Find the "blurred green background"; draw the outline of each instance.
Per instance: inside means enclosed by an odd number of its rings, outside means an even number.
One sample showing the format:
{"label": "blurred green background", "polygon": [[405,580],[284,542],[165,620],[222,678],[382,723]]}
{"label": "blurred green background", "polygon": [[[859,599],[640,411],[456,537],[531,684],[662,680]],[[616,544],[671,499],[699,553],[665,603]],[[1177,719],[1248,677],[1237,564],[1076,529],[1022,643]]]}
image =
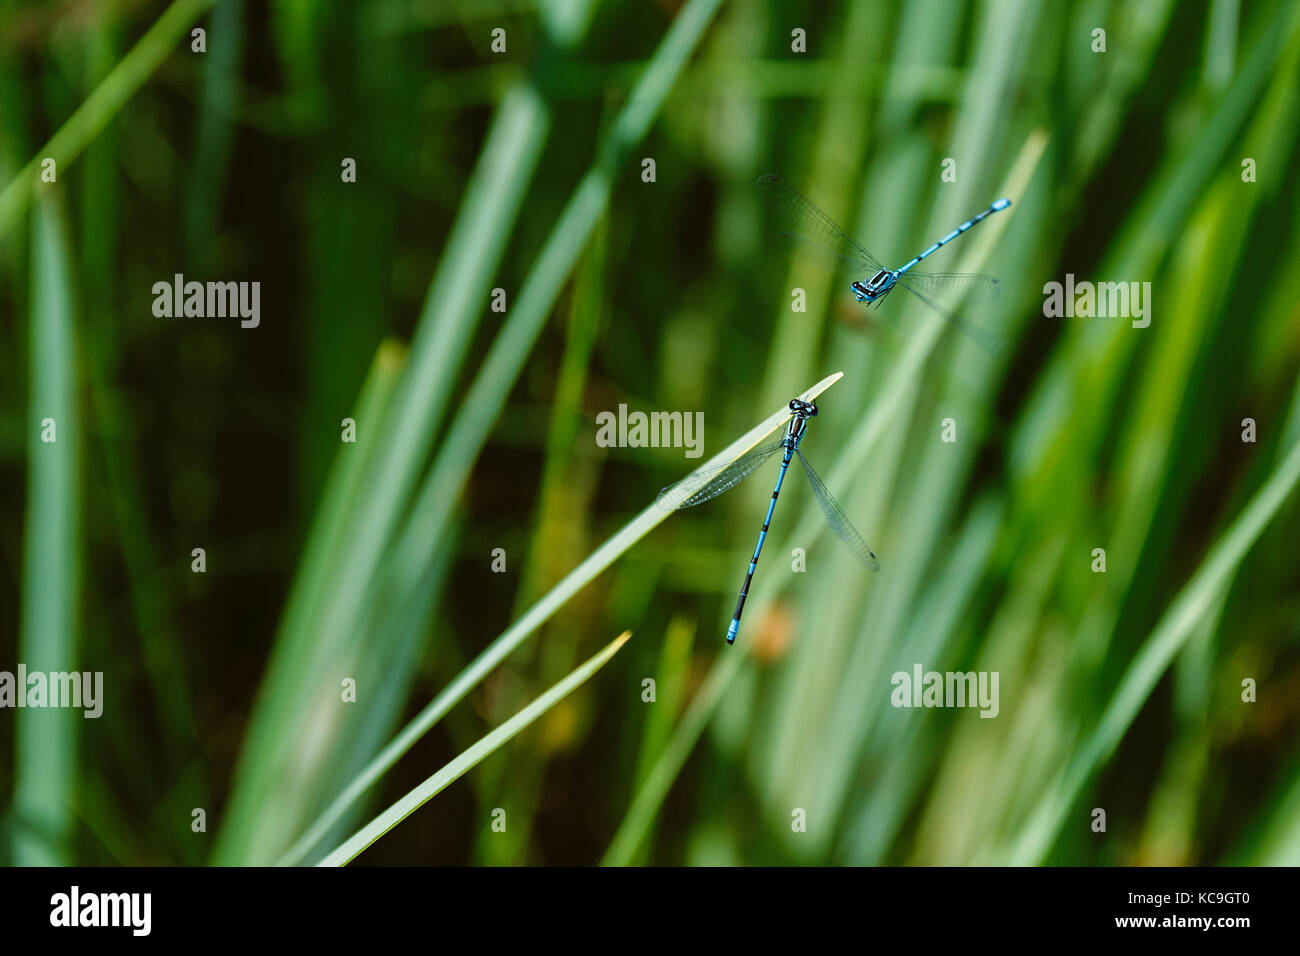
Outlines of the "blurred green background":
{"label": "blurred green background", "polygon": [[[363,864],[1300,863],[1300,508],[1300,188],[1300,6],[1279,2],[613,2],[124,0],[100,4],[0,1],[0,548],[0,668],[104,671],[104,718],[52,710],[0,711],[0,859],[10,863],[273,863],[358,779],[376,783],[326,817],[296,859],[310,863],[629,627],[634,637],[595,677],[357,858]],[[900,263],[1002,194],[1015,204],[931,260],[933,270],[994,272],[1004,292],[978,319],[1012,344],[991,358],[898,295],[866,314],[831,276],[781,242],[753,182],[778,171],[888,261]],[[721,640],[776,470],[654,529],[653,496],[830,372],[841,371],[804,446],[884,565],[869,576],[827,534],[801,476],[786,484],[735,649]],[[260,280],[262,323],[153,317],[151,286],[179,272],[194,280]],[[890,674],[912,668],[999,673],[1000,713],[892,708]],[[597,413],[632,408],[705,412],[704,460],[670,449],[597,447]],[[1043,284],[1076,280],[1151,282],[1151,323],[1042,316]],[[40,182],[43,156],[57,159],[57,183]],[[357,703],[339,702],[342,678],[357,680]],[[356,419],[358,442],[340,442],[342,419]],[[57,443],[40,442],[45,417],[57,419]]]}

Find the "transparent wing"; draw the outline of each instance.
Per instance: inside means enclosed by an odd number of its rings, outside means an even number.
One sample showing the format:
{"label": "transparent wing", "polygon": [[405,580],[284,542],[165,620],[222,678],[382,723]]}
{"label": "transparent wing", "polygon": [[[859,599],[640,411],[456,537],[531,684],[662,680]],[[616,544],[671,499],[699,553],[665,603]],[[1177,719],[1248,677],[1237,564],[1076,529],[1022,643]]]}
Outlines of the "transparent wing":
{"label": "transparent wing", "polygon": [[757,179],[757,186],[779,217],[792,227],[794,231],[783,235],[811,247],[819,247],[835,261],[857,268],[858,263],[866,263],[861,272],[874,272],[883,268],[879,260],[844,232],[829,216],[780,177],[773,174],[767,174]]}
{"label": "transparent wing", "polygon": [[806,459],[800,449],[796,447],[796,451],[810,482],[815,496],[824,513],[831,528],[847,545],[857,559],[872,571],[879,571],[879,563],[877,557],[851,523],[840,506],[835,500]]}
{"label": "transparent wing", "polygon": [[680,481],[661,489],[656,500],[659,507],[669,511],[697,505],[717,497],[746,478],[783,448],[783,437],[750,453],[726,465],[695,473]]}
{"label": "transparent wing", "polygon": [[924,302],[940,316],[954,325],[988,354],[995,356],[1008,346],[1006,340],[997,334],[976,326],[960,314],[960,306],[939,304],[928,292],[924,292],[910,284],[903,282],[900,277],[899,285]]}
{"label": "transparent wing", "polygon": [[854,256],[842,255],[834,250],[799,233],[786,232],[781,234],[781,238],[788,241],[817,261],[836,278],[855,279],[865,279],[879,270],[879,264]]}
{"label": "transparent wing", "polygon": [[966,302],[986,302],[996,300],[1000,291],[1000,281],[992,275],[972,274],[928,273],[908,271],[899,277],[900,282],[937,300],[960,304]]}

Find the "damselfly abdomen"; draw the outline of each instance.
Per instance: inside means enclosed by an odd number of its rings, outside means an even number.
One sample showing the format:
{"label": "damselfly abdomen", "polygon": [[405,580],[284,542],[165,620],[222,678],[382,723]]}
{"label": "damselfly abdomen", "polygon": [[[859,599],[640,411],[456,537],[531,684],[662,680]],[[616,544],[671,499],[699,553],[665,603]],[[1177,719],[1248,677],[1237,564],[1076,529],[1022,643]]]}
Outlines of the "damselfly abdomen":
{"label": "damselfly abdomen", "polygon": [[796,398],[789,403],[791,417],[782,438],[745,455],[730,464],[714,469],[695,473],[682,481],[661,490],[657,499],[660,506],[670,510],[694,506],[714,498],[738,484],[778,453],[782,453],[780,469],[767,511],[726,636],[727,644],[733,644],[737,635],[741,616],[787,470],[794,457],[798,457],[807,475],[815,496],[831,528],[845,543],[859,561],[873,571],[879,571],[879,563],[875,555],[854,527],[804,456],[800,447],[810,419],[819,413],[816,403]]}

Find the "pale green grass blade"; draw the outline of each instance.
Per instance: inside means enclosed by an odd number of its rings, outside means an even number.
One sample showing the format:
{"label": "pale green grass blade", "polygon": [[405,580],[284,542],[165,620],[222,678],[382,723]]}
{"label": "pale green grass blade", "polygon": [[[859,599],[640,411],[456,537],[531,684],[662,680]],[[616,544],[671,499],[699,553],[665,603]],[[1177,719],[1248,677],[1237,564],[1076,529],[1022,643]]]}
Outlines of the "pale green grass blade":
{"label": "pale green grass blade", "polygon": [[0,194],[0,235],[4,234],[37,194],[52,185],[41,181],[41,162],[46,156],[55,159],[60,179],[83,149],[91,142],[164,60],[175,52],[181,39],[197,19],[212,6],[215,0],[176,0],[95,90]]}
{"label": "pale green grass blade", "polygon": [[[426,299],[406,367],[378,440],[388,451],[365,475],[365,491],[348,511],[348,551],[329,564],[329,589],[318,603],[291,602],[302,613],[284,621],[241,759],[237,786],[220,836],[217,858],[220,862],[269,862],[290,840],[316,800],[284,801],[285,778],[294,771],[296,758],[291,742],[311,730],[310,696],[318,671],[297,666],[344,659],[364,643],[365,626],[375,620],[375,601],[402,598],[428,579],[429,552],[442,537],[412,541],[406,514],[424,462],[439,433],[457,381],[457,371],[485,308],[489,283],[500,262],[550,128],[550,109],[537,85],[528,79],[511,88],[498,109]],[[566,22],[563,42],[574,43],[581,37]],[[393,545],[399,528],[407,529],[403,544]],[[320,774],[305,787],[319,791]]]}
{"label": "pale green grass blade", "polygon": [[[1235,866],[1300,866],[1300,753],[1296,753],[1283,772],[1258,817],[1251,825],[1224,862]],[[1283,442],[1300,446],[1300,381],[1290,400],[1286,426],[1283,430]]]}
{"label": "pale green grass blade", "polygon": [[[358,685],[377,689],[376,698],[342,728],[338,737],[341,760],[330,760],[321,780],[321,794],[307,819],[321,810],[334,795],[342,790],[368,763],[399,727],[414,685],[420,674],[421,653],[425,645],[446,636],[447,628],[435,612],[459,545],[459,525],[453,525],[446,539],[446,547],[435,552],[413,587],[414,593],[409,600],[376,602],[372,618],[367,618],[364,632],[380,639],[379,649],[369,646],[353,649],[351,660],[335,662],[335,672],[338,677],[355,675]],[[351,814],[345,814],[321,840],[329,845],[345,837],[363,807],[354,804]]]}
{"label": "pale green grass blade", "polygon": [[[832,488],[849,488],[889,525],[883,545],[874,529],[869,535],[889,570],[877,581],[859,587],[851,567],[836,563],[819,583],[821,599],[806,599],[801,631],[809,637],[796,643],[776,686],[778,690],[755,719],[765,736],[751,750],[751,763],[773,825],[796,805],[818,821],[837,820],[856,793],[850,787],[867,741],[871,714],[861,706],[859,688],[887,685],[888,673],[880,673],[886,656],[907,632],[956,506],[977,444],[927,442],[909,459],[904,437],[932,400],[941,402],[954,390],[957,375],[935,365],[945,343],[953,347],[954,364],[971,377],[1002,363],[981,354],[937,316],[906,301],[900,319],[909,335],[900,360],[885,372],[888,378],[870,397],[827,480]],[[957,272],[979,272],[1020,221],[1021,201],[1038,172],[1049,140],[1036,130],[1024,134],[1018,153],[1012,152],[1001,91],[1017,83],[1040,11],[1025,3],[986,6],[980,10],[966,94],[944,154],[967,157],[963,176],[929,195],[917,193],[915,211],[897,197],[901,220],[923,222],[923,236],[937,235],[966,208],[977,208],[984,194],[1012,197],[1011,215],[990,221],[963,246],[952,251]],[[785,850],[810,863],[829,853],[837,832],[826,824],[798,834],[781,825]],[[803,547],[820,537],[825,522],[807,508],[792,538]],[[979,401],[956,404],[970,440]],[[930,146],[922,142],[907,154],[907,167],[928,159]],[[1005,152],[1013,161],[1007,173],[994,163]],[[841,596],[864,594],[866,600],[859,606]],[[809,738],[822,741],[817,749],[806,746]],[[851,495],[845,505],[858,515]]]}
{"label": "pale green grass blade", "polygon": [[[851,123],[844,120],[849,101],[828,96],[822,104],[816,140],[818,146],[806,175],[828,196],[845,194],[848,183],[855,172],[871,126],[859,114]],[[814,309],[807,313],[797,313],[788,308],[782,310],[774,333],[760,394],[764,404],[778,400],[791,374],[798,380],[816,365],[816,354],[826,309]],[[834,62],[834,85],[849,97],[861,68],[860,39],[880,23],[881,9],[869,4],[849,4],[840,15],[843,21],[835,32],[840,48]],[[826,301],[832,287],[832,277],[829,270],[808,271],[801,255],[795,255],[791,261],[787,287],[804,286],[813,301]],[[833,206],[827,211],[847,224],[851,221]],[[864,387],[859,381],[854,388]]]}
{"label": "pale green grass blade", "polygon": [[1268,800],[1261,819],[1251,827],[1252,832],[1227,862],[1232,865],[1249,866],[1300,866],[1300,755],[1298,755],[1282,773],[1282,782]]}
{"label": "pale green grass blade", "polygon": [[[351,415],[357,422],[360,438],[355,444],[341,444],[306,544],[284,614],[283,630],[309,628],[313,610],[321,605],[332,586],[337,566],[345,560],[350,546],[346,532],[355,499],[362,493],[364,479],[372,462],[383,456],[383,448],[371,435],[391,403],[408,355],[405,346],[389,339],[377,348],[371,367]],[[265,710],[255,711],[255,716],[282,726],[296,717],[295,706],[303,706],[300,697],[280,693],[266,698]],[[309,668],[312,645],[308,641],[290,642],[282,638],[276,650],[288,658],[285,665],[291,674]],[[227,827],[236,826],[235,820],[226,819],[218,836],[217,859],[227,852]],[[235,857],[225,862],[240,862]]]}
{"label": "pale green grass blade", "polygon": [[[602,862],[606,865],[625,865],[631,860],[657,811],[703,729],[708,725],[738,669],[731,654],[715,662],[701,688],[628,811]],[[842,487],[860,473],[888,424],[897,413],[945,328],[936,320],[916,330],[903,357],[879,389],[879,396],[843,447],[828,481],[831,487]],[[1047,135],[1036,131],[1026,140],[999,194],[1014,197],[1021,196],[1033,177],[1047,145]],[[964,271],[979,271],[1003,227],[995,220],[988,225],[987,241],[971,247],[959,267]],[[805,546],[816,539],[824,526],[824,520],[811,501],[791,537]],[[751,613],[760,618],[775,594],[768,591]]]}
{"label": "pale green grass blade", "polygon": [[[1120,449],[1109,485],[1119,508],[1106,521],[1109,553],[1114,556],[1104,592],[1071,606],[1068,614],[1079,621],[1065,646],[1072,660],[1055,677],[1054,694],[1072,700],[1097,699],[1098,708],[1054,708],[1024,739],[1026,747],[1043,748],[1038,759],[1003,757],[1001,763],[1025,768],[1015,798],[1022,806],[964,799],[958,773],[950,774],[951,788],[934,787],[934,820],[951,820],[954,812],[981,815],[965,828],[970,851],[978,843],[990,859],[1005,859],[1020,841],[1021,823],[1037,805],[1023,796],[1049,790],[1101,718],[1101,703],[1111,696],[1112,677],[1100,682],[1097,669],[1121,623],[1120,610],[1142,600],[1137,551],[1147,545],[1152,503],[1168,498],[1178,472],[1142,475],[1134,466],[1159,456],[1180,405],[1164,397],[1197,391],[1185,353],[1212,343],[1213,322],[1223,323],[1212,289],[1209,294],[1176,301],[1170,308],[1179,321],[1141,334],[1156,344],[1138,348],[1139,335],[1119,333],[1117,324],[1079,323],[1069,329],[1040,381],[1039,399],[1027,403],[1011,447],[1038,443],[1038,459],[1016,484],[1025,491],[1016,498],[1014,521],[1029,535],[1054,522],[1076,551],[1094,536],[1096,517],[1086,485],[1096,449],[1144,425],[1158,434],[1131,439],[1132,454]],[[1253,116],[1255,130],[1266,129],[1269,110],[1250,114],[1263,82],[1272,79],[1275,94],[1295,84],[1290,69],[1266,73],[1279,54],[1275,38],[1266,36],[1250,47],[1250,67],[1240,72],[1193,149],[1171,152],[1164,174],[1155,178],[1140,206],[1147,213],[1131,217],[1107,256],[1103,274],[1123,268],[1158,277],[1164,268],[1176,279],[1179,292],[1194,288],[1201,268],[1228,269],[1239,252],[1231,234],[1244,230],[1255,194],[1233,199],[1232,177],[1223,177],[1221,167],[1205,165],[1224,151],[1236,155],[1231,144],[1245,116]],[[1271,154],[1255,132],[1249,135],[1248,155]],[[1014,705],[1000,731],[1016,735]],[[1055,585],[1068,602],[1072,588],[1069,576]],[[931,849],[954,847],[952,838],[930,840]],[[1035,687],[1047,686],[1045,674],[1026,674]],[[1136,389],[1131,387],[1130,357],[1140,370]],[[1294,53],[1297,21],[1290,18],[1290,50]],[[1153,228],[1150,213],[1167,220],[1167,227]],[[1082,392],[1093,397],[1085,406],[1070,399]],[[987,836],[1000,828],[1002,848]],[[948,859],[971,859],[959,852]],[[1182,339],[1193,332],[1199,342]]]}
{"label": "pale green grass blade", "polygon": [[1209,26],[1206,32],[1206,41],[1203,59],[1202,79],[1205,85],[1216,92],[1228,86],[1235,66],[1235,57],[1238,40],[1238,24],[1240,16],[1240,0],[1211,0]]}
{"label": "pale green grass blade", "polygon": [[1031,818],[1023,825],[1019,842],[1011,849],[1010,862],[1018,866],[1042,863],[1085,784],[1115,749],[1172,659],[1220,597],[1223,589],[1256,540],[1300,482],[1300,443],[1296,443],[1252,500],[1210,552],[1200,568],[1176,598],[1128,668],[1099,723],[1067,767],[1059,784],[1044,796]]}
{"label": "pale green grass blade", "polygon": [[492,731],[382,813],[329,854],[318,866],[340,866],[346,864],[421,806],[533,722],[603,667],[628,640],[631,632],[627,631],[510,719]]}
{"label": "pale green grass blade", "polygon": [[[1034,393],[1027,398],[1009,455],[1018,482],[1031,494],[1048,500],[1045,512],[1059,499],[1075,500],[1075,459],[1066,449],[1088,448],[1102,431],[1112,409],[1132,350],[1136,349],[1135,336],[1123,334],[1120,323],[1074,323],[1040,376]],[[1172,244],[1178,241],[1193,206],[1200,202],[1212,177],[1221,171],[1221,157],[1240,128],[1283,51],[1282,38],[1292,42],[1300,28],[1300,8],[1293,8],[1290,23],[1261,37],[1215,114],[1190,151],[1171,154],[1110,248],[1098,274],[1153,275]],[[1074,394],[1088,394],[1093,398],[1085,409],[1065,399]]]}
{"label": "pale green grass blade", "polygon": [[721,0],[692,0],[676,18],[601,145],[595,164],[580,182],[543,247],[508,318],[474,380],[442,444],[397,551],[406,556],[439,539],[460,498],[474,464],[571,271],[608,206],[616,174],[629,149],[644,137],[686,62],[711,21]]}
{"label": "pale green grass blade", "polygon": [[352,502],[362,491],[367,468],[372,461],[382,455],[382,447],[376,442],[363,439],[366,432],[379,423],[388,410],[407,360],[407,347],[394,340],[387,340],[377,349],[351,417],[357,422],[363,438],[354,445],[341,445],[305,547],[285,614],[286,621],[296,625],[324,600],[331,583],[331,569],[348,551],[346,532]]}
{"label": "pale green grass blade", "polygon": [[601,861],[601,866],[626,866],[631,862],[650,829],[662,803],[699,737],[707,725],[725,692],[749,658],[752,642],[740,648],[732,647],[715,663],[634,799]]}
{"label": "pale green grass blade", "polygon": [[[605,279],[609,251],[608,216],[601,221],[576,271],[568,306],[568,328],[544,444],[545,454],[537,495],[537,513],[519,584],[511,607],[510,620],[518,616],[588,553],[593,544],[589,523],[605,460],[574,454],[587,420],[583,405],[590,381],[591,359],[608,300]],[[503,833],[486,828],[481,831],[474,853],[475,865],[514,865],[527,859],[536,814],[542,800],[549,755],[546,749],[508,748],[484,764],[476,776],[477,801],[485,806],[510,806],[510,827]],[[581,602],[574,602],[512,660],[512,670],[529,674],[529,683],[496,698],[487,715],[495,722],[519,707],[536,688],[556,681],[575,665],[586,620]]]}
{"label": "pale green grass blade", "polygon": [[[934,763],[921,757],[941,745],[934,719],[904,723],[888,720],[893,707],[885,697],[871,710],[863,727],[867,740],[864,750],[868,778],[873,782],[852,806],[845,800],[846,838],[834,851],[838,861],[857,866],[882,864],[885,852],[914,804],[922,798],[918,794]],[[948,559],[920,599],[904,639],[892,648],[892,659],[876,672],[890,673],[910,667],[914,661],[942,661],[969,621],[972,603],[996,540],[1002,518],[1002,506],[986,499],[974,509]],[[854,708],[843,696],[830,725],[846,725],[854,718]]]}
{"label": "pale green grass blade", "polygon": [[[40,202],[32,219],[31,377],[27,427],[28,439],[27,523],[24,535],[22,605],[18,659],[30,672],[76,672],[80,574],[79,462],[80,448],[76,347],[68,242],[55,196]],[[71,864],[70,848],[76,780],[75,755],[77,731],[84,712],[73,708],[27,708],[16,711],[15,736],[13,862],[17,865],[55,866]],[[53,420],[54,442],[42,441],[45,420]]]}
{"label": "pale green grass blade", "polygon": [[[657,691],[655,705],[649,709],[642,732],[633,784],[639,794],[672,737],[676,716],[681,712],[691,668],[691,652],[696,630],[696,621],[674,616],[669,623],[655,670]],[[640,865],[648,862],[653,841],[654,816],[650,816],[637,851],[626,861],[630,865]]]}
{"label": "pale green grass blade", "polygon": [[253,862],[268,845],[271,853],[286,843],[299,809],[285,805],[285,823],[277,826],[265,809],[291,756],[285,743],[298,737],[299,724],[286,729],[286,722],[307,712],[301,702],[300,661],[338,658],[357,638],[367,588],[371,586],[433,438],[455,378],[454,365],[473,327],[465,318],[482,312],[475,300],[500,258],[550,122],[537,91],[525,88],[508,97],[498,113],[431,292],[422,322],[388,413],[376,422],[378,444],[390,450],[362,476],[367,492],[351,499],[343,517],[349,530],[347,550],[330,554],[305,553],[303,567],[321,566],[328,583],[319,600],[309,602],[295,586],[241,760],[239,781],[218,843],[219,862]]}
{"label": "pale green grass blade", "polygon": [[[278,861],[276,865],[292,865],[298,862],[349,807],[432,727],[494,668],[517,648],[564,604],[671,513],[653,502],[580,564],[527,611],[519,620],[496,639],[399,733],[348,786]],[[702,463],[693,474],[732,462],[757,445],[789,418],[789,409],[783,406],[712,458]],[[843,373],[837,372],[808,389],[800,397],[811,402],[842,377]]]}
{"label": "pale green grass blade", "polygon": [[632,780],[639,786],[648,776],[671,736],[674,716],[679,713],[684,705],[690,671],[691,655],[698,623],[693,619],[676,615],[671,618],[664,637],[657,664],[653,672],[656,676],[656,705],[648,714],[642,731],[636,771]]}

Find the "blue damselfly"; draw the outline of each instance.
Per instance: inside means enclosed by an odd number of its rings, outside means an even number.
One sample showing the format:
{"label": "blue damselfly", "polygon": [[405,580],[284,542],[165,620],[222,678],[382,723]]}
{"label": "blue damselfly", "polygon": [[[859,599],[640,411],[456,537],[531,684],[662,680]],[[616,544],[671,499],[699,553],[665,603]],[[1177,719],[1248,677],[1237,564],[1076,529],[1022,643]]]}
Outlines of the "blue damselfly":
{"label": "blue damselfly", "polygon": [[878,305],[894,288],[901,286],[923,301],[940,315],[951,321],[990,353],[997,353],[1006,343],[999,336],[973,326],[959,314],[958,309],[965,301],[986,301],[997,297],[999,280],[990,275],[916,272],[913,267],[990,215],[1012,205],[1009,199],[1001,198],[898,268],[890,269],[849,236],[824,212],[779,176],[767,173],[756,182],[777,214],[795,229],[781,235],[804,243],[830,260],[835,268],[857,273],[849,288],[859,302]]}
{"label": "blue damselfly", "polygon": [[690,507],[711,500],[741,482],[779,452],[782,456],[779,474],[726,637],[728,645],[734,643],[743,609],[787,470],[793,458],[798,457],[807,475],[815,496],[831,528],[845,543],[859,561],[873,571],[879,571],[878,560],[804,456],[800,447],[809,419],[819,413],[815,402],[795,398],[789,404],[791,415],[782,438],[747,454],[727,465],[695,473],[682,481],[661,490],[657,499],[660,506],[668,510]]}

